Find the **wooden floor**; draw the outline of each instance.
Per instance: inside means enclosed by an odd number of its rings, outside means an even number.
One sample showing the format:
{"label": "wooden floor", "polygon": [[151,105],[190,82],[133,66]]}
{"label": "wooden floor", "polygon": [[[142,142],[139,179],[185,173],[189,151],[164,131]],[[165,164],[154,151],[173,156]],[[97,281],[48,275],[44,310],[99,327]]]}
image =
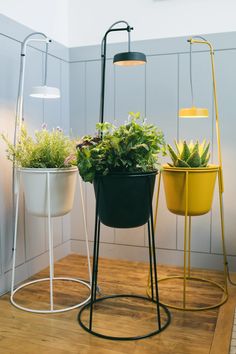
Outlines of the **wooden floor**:
{"label": "wooden floor", "polygon": [[[220,338],[221,329],[225,328],[225,317],[229,318],[225,305],[221,309],[221,325],[217,319],[219,310],[214,310],[195,312],[187,312],[171,310],[172,318],[170,326],[160,334],[147,339],[129,342],[105,340],[93,336],[84,331],[78,324],[77,319],[78,309],[68,312],[56,314],[34,314],[25,312],[15,308],[9,302],[9,294],[0,298],[0,354],[7,354],[75,353],[84,354],[168,354],[216,354],[219,347],[215,342],[223,343],[224,339]],[[138,301],[134,303],[127,299],[121,301],[116,299],[96,305],[96,314],[94,318],[94,328],[106,334],[113,335],[139,335],[155,328],[155,314],[153,305]],[[115,260],[99,259],[99,284],[103,295],[118,293],[128,293],[145,295],[148,269],[147,264],[141,263]],[[88,294],[88,289],[81,285],[66,283],[55,284],[55,300],[59,309],[62,304],[69,306],[85,298]],[[48,284],[40,284],[21,291],[15,298],[24,306],[41,307],[46,308],[49,300]],[[88,279],[86,258],[76,255],[71,255],[56,263],[55,270],[57,275],[78,276],[84,279]],[[221,294],[217,289],[198,283],[189,288],[187,298],[190,305],[210,304],[221,299]],[[161,300],[179,302],[181,297],[181,281],[168,283],[159,283]],[[181,269],[159,265],[158,270],[159,277],[167,275],[180,275]],[[220,272],[202,270],[192,274],[208,277],[222,283],[222,276]],[[48,270],[39,273],[35,278],[45,276]],[[220,354],[228,354],[221,347]],[[236,301],[230,301],[231,306]],[[215,345],[215,352],[211,351]],[[217,336],[215,331],[217,323]]]}

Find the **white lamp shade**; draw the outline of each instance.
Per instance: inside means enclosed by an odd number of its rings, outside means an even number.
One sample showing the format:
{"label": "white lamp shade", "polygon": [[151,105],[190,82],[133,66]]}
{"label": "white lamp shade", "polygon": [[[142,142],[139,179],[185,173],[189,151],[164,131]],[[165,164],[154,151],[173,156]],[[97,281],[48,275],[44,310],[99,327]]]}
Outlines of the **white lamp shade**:
{"label": "white lamp shade", "polygon": [[52,99],[56,98],[60,98],[60,91],[59,89],[55,87],[43,86],[36,86],[32,88],[32,91],[30,95],[31,97],[40,98]]}

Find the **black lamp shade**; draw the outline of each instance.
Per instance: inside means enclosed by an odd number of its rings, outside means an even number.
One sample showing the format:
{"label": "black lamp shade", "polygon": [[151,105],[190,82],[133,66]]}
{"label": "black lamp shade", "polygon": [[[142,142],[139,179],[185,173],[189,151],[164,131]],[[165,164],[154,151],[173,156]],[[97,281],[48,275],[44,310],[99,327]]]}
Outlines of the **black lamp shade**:
{"label": "black lamp shade", "polygon": [[140,52],[122,52],[124,53],[119,53],[115,55],[113,60],[113,64],[121,66],[132,66],[145,64],[147,60],[145,54],[144,54]]}

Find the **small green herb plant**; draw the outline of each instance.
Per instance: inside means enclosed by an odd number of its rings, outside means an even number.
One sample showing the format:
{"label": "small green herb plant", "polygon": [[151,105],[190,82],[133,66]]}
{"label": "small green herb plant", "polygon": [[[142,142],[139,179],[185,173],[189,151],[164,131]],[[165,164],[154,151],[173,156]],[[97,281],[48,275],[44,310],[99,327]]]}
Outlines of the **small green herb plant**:
{"label": "small green herb plant", "polygon": [[31,168],[67,168],[76,165],[76,144],[67,137],[59,127],[51,131],[47,130],[45,123],[40,131],[35,131],[34,137],[29,136],[25,125],[22,126],[21,131],[21,137],[19,142],[14,146],[3,133],[2,137],[7,146],[7,158],[14,163],[16,167]]}
{"label": "small green herb plant", "polygon": [[97,136],[84,136],[77,146],[77,161],[80,174],[83,180],[87,182],[92,182],[97,174],[105,175],[116,172],[149,172],[157,169],[159,165],[158,162],[159,155],[165,155],[165,143],[162,131],[153,125],[148,123],[140,117],[140,113],[135,113],[131,112],[127,123],[118,127],[106,122],[97,124],[95,128],[99,131]]}
{"label": "small green herb plant", "polygon": [[168,143],[167,149],[172,160],[173,164],[169,164],[169,166],[190,168],[207,167],[210,157],[209,146],[210,148],[210,143],[206,143],[206,139],[202,143],[190,141],[188,144],[186,140],[177,142],[175,139],[176,152]]}

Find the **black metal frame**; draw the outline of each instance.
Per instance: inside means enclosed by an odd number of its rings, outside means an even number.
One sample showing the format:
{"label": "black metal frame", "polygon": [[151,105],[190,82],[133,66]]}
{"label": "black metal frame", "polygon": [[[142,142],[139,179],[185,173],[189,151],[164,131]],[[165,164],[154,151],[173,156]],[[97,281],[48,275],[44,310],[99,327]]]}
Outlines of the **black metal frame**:
{"label": "black metal frame", "polygon": [[[100,224],[101,224],[98,213],[101,180],[101,176],[99,179],[96,203],[95,226],[94,238],[93,261],[92,277],[91,296],[91,301],[81,309],[78,315],[78,321],[82,328],[93,335],[106,339],[117,340],[135,340],[150,337],[161,332],[170,324],[171,318],[170,313],[166,306],[159,302],[158,284],[156,262],[154,227],[152,205],[151,186],[149,177],[148,179],[149,183],[149,195],[148,195],[150,210],[150,217],[147,223],[148,229],[149,255],[150,276],[151,284],[151,298],[137,295],[126,294],[112,295],[96,299],[97,293],[96,291],[97,287],[98,263],[99,259],[100,231]],[[112,298],[120,298],[122,297],[139,298],[156,304],[157,320],[157,329],[144,335],[138,336],[126,337],[110,336],[97,332],[92,329],[93,319],[94,304]],[[89,321],[89,326],[86,326],[81,319],[83,311],[88,308],[90,306]],[[166,316],[166,320],[163,324],[161,317],[160,308],[163,309]]]}
{"label": "black metal frame", "polygon": [[[133,31],[133,27],[130,27],[128,23],[125,21],[117,21],[107,30],[103,38],[101,45],[101,85],[100,106],[100,113],[99,122],[102,123],[104,122],[104,109],[105,91],[105,87],[106,57],[107,37],[110,32],[114,32],[127,31],[128,33],[128,51],[130,51],[130,33],[132,29]],[[119,24],[122,23],[126,24],[126,27],[118,28],[112,28],[117,24]]]}

